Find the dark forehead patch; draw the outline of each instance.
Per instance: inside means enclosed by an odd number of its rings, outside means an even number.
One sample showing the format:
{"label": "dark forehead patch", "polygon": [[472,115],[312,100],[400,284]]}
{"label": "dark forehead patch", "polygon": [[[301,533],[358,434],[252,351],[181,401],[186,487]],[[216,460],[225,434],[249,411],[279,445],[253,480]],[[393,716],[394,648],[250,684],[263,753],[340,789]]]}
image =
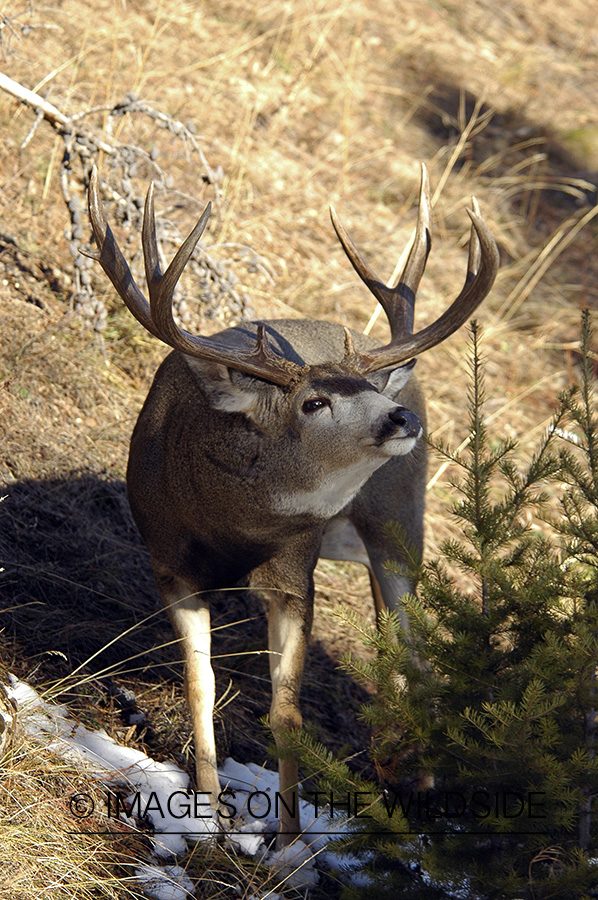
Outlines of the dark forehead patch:
{"label": "dark forehead patch", "polygon": [[310,382],[310,386],[313,390],[336,394],[343,396],[353,396],[359,393],[367,390],[377,392],[375,387],[364,378],[348,376],[339,374],[315,379]]}

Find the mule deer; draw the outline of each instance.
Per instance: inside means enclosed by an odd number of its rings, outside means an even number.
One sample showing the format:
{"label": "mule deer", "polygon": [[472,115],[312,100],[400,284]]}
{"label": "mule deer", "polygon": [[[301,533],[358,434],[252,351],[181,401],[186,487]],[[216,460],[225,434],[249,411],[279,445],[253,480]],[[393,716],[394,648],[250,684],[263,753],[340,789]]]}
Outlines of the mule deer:
{"label": "mule deer", "polygon": [[[183,649],[186,690],[194,730],[197,786],[218,807],[219,786],[213,725],[215,685],[210,659],[209,595],[237,584],[246,585],[268,602],[268,639],[272,692],[270,723],[281,752],[288,729],[301,727],[299,692],[312,619],[314,568],[319,556],[363,562],[369,569],[376,608],[399,609],[399,599],[411,586],[405,576],[384,576],[384,561],[393,554],[383,526],[391,519],[401,523],[415,549],[421,551],[426,461],[420,438],[425,415],[424,396],[415,378],[410,378],[417,355],[443,341],[468,319],[493,285],[499,254],[489,229],[476,212],[469,212],[472,222],[466,282],[455,301],[434,323],[413,335],[414,301],[430,248],[428,184],[423,168],[415,240],[396,288],[386,287],[366,264],[332,209],[331,216],[338,238],[354,269],[383,307],[390,323],[391,339],[386,346],[334,323],[307,319],[266,321],[239,325],[209,337],[192,335],[174,324],[172,292],[208,221],[209,205],[163,275],[159,269],[152,186],[147,195],[141,236],[150,303],[135,283],[105,217],[95,170],[90,181],[89,210],[98,250],[93,254],[132,313],[148,331],[175,349],[160,366],[133,433],[127,475],[128,496],[136,523],[148,546],[159,590]],[[279,764],[281,806],[278,844],[288,844],[300,831],[297,797],[297,761],[282,753]]]}

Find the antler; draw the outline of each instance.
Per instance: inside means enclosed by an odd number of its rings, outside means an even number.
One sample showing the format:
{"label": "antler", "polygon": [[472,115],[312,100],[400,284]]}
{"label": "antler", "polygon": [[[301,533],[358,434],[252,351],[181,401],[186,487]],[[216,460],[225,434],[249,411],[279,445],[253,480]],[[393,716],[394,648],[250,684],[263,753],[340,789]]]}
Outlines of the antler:
{"label": "antler", "polygon": [[[87,254],[98,261],[131,312],[149,332],[172,347],[190,356],[207,359],[285,387],[294,384],[306,368],[275,354],[268,345],[264,324],[258,324],[255,347],[246,353],[210,338],[194,335],[175,325],[172,309],[172,298],[176,285],[206,226],[211,210],[209,202],[196,225],[179,249],[164,274],[160,270],[156,238],[153,183],[147,192],[142,229],[142,243],[150,303],[135,282],[106,218],[99,192],[98,174],[95,166],[91,175],[89,193],[89,213],[98,249]],[[447,310],[433,323],[415,334],[412,333],[416,292],[423,274],[431,245],[429,188],[426,168],[422,166],[419,208],[415,239],[398,284],[393,288],[386,286],[363,259],[331,207],[332,222],[340,242],[357,273],[385,310],[391,329],[391,343],[365,352],[356,352],[348,333],[345,344],[345,362],[361,375],[396,365],[427,350],[446,339],[468,319],[490,290],[496,275],[499,259],[497,247],[490,231],[479,214],[477,202],[473,200],[474,211],[467,210],[472,222],[467,273],[463,289]]]}
{"label": "antler", "polygon": [[472,221],[469,254],[466,278],[462,290],[447,310],[433,323],[415,334],[412,333],[415,296],[424,271],[431,244],[429,225],[429,190],[426,168],[422,165],[419,209],[415,240],[398,283],[394,288],[387,287],[363,259],[332,208],[331,213],[332,222],[340,242],[355,270],[385,310],[391,329],[391,340],[389,344],[366,352],[355,352],[350,342],[346,343],[345,360],[362,375],[396,365],[440,343],[457,330],[470,316],[489,292],[495,279],[499,263],[498,249],[489,228],[480,216],[477,201],[473,199],[474,210],[467,210]]}
{"label": "antler", "polygon": [[130,311],[149,332],[170,346],[188,355],[213,361],[282,386],[288,386],[295,382],[303,370],[301,366],[276,355],[268,346],[264,324],[258,325],[255,349],[245,353],[205,337],[193,335],[177,326],[173,319],[172,298],[176,285],[206,226],[211,210],[209,202],[194,228],[179,249],[163,275],[159,266],[155,224],[153,182],[149,188],[146,199],[142,229],[142,243],[149,296],[149,304],[137,285],[107,221],[99,192],[99,181],[97,171],[94,165],[89,186],[89,213],[98,250],[87,254],[98,261]]}

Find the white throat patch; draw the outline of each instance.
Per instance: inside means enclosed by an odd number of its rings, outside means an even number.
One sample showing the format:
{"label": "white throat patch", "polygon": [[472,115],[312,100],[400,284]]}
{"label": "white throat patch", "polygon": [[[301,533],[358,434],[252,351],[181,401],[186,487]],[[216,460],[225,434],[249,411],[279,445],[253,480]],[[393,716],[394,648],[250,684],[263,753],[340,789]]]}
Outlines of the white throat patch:
{"label": "white throat patch", "polygon": [[327,519],[337,514],[357,493],[374,472],[388,460],[379,457],[363,459],[343,469],[331,474],[318,486],[308,491],[278,492],[275,496],[276,508],[281,512],[289,515],[310,514]]}

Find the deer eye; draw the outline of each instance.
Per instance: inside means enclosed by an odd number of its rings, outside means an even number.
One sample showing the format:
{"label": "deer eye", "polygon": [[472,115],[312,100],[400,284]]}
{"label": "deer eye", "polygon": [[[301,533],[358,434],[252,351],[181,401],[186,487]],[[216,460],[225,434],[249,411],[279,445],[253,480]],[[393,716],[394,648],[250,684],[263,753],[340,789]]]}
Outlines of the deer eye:
{"label": "deer eye", "polygon": [[304,413],[311,413],[321,409],[327,406],[329,407],[331,406],[330,402],[328,398],[323,398],[319,397],[306,400],[303,404],[302,409]]}

